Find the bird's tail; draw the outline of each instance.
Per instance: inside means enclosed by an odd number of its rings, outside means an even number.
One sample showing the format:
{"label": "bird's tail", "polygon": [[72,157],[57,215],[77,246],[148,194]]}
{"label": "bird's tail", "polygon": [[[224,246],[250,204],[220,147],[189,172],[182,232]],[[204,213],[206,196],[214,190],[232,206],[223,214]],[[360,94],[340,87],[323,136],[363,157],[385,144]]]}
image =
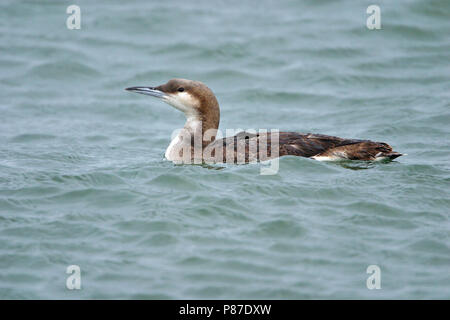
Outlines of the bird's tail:
{"label": "bird's tail", "polygon": [[377,154],[375,158],[378,160],[388,159],[393,160],[401,156],[405,155],[407,154],[404,154],[392,151],[393,152],[384,152]]}

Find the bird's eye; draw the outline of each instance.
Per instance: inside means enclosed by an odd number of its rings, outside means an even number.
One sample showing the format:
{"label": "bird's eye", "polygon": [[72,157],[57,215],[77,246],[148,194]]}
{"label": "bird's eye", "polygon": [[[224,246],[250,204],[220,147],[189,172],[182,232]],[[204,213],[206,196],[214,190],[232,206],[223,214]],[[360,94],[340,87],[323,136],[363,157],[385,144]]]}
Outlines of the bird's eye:
{"label": "bird's eye", "polygon": [[185,88],[182,87],[178,88],[179,93],[180,92],[183,92],[185,90],[183,89]]}

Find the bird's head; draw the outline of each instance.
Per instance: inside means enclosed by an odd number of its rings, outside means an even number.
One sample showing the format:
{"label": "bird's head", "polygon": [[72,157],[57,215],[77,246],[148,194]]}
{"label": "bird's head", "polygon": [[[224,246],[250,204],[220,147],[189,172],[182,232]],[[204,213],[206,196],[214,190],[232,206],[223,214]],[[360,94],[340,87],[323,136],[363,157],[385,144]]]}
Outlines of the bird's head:
{"label": "bird's head", "polygon": [[167,83],[154,87],[146,86],[142,86],[126,88],[126,90],[158,98],[179,110],[183,112],[187,118],[197,118],[200,120],[206,120],[219,121],[220,114],[218,102],[213,92],[204,84],[202,82],[184,79],[170,79]]}

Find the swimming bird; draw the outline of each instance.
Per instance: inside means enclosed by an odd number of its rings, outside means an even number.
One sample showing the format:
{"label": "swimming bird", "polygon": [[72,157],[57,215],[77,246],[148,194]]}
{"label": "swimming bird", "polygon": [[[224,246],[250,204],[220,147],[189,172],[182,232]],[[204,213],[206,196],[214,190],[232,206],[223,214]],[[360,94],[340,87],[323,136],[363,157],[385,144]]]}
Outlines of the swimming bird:
{"label": "swimming bird", "polygon": [[289,155],[305,157],[321,161],[344,160],[372,160],[395,159],[403,154],[393,151],[391,146],[386,143],[367,140],[349,139],[320,134],[289,132],[280,132],[273,134],[269,132],[241,132],[234,136],[220,139],[216,138],[220,117],[219,104],[213,92],[203,82],[184,79],[171,79],[166,83],[155,87],[143,86],[126,88],[126,90],[158,98],[184,113],[186,117],[186,122],[183,128],[170,143],[165,153],[165,158],[173,162],[194,163],[205,162],[210,163],[266,161],[281,156]]}

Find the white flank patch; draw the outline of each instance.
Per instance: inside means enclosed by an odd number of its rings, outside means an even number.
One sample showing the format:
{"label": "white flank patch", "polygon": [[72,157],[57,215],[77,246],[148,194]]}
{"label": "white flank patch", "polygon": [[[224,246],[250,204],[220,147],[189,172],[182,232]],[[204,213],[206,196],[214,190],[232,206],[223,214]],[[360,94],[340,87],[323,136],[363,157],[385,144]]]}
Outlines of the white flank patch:
{"label": "white flank patch", "polygon": [[320,155],[310,157],[312,158],[319,161],[334,161],[347,160],[348,158],[347,154],[343,151],[337,151],[333,152],[333,155],[329,156],[320,156]]}
{"label": "white flank patch", "polygon": [[339,157],[335,156],[314,156],[310,157],[318,161],[338,161],[346,159],[346,158]]}

